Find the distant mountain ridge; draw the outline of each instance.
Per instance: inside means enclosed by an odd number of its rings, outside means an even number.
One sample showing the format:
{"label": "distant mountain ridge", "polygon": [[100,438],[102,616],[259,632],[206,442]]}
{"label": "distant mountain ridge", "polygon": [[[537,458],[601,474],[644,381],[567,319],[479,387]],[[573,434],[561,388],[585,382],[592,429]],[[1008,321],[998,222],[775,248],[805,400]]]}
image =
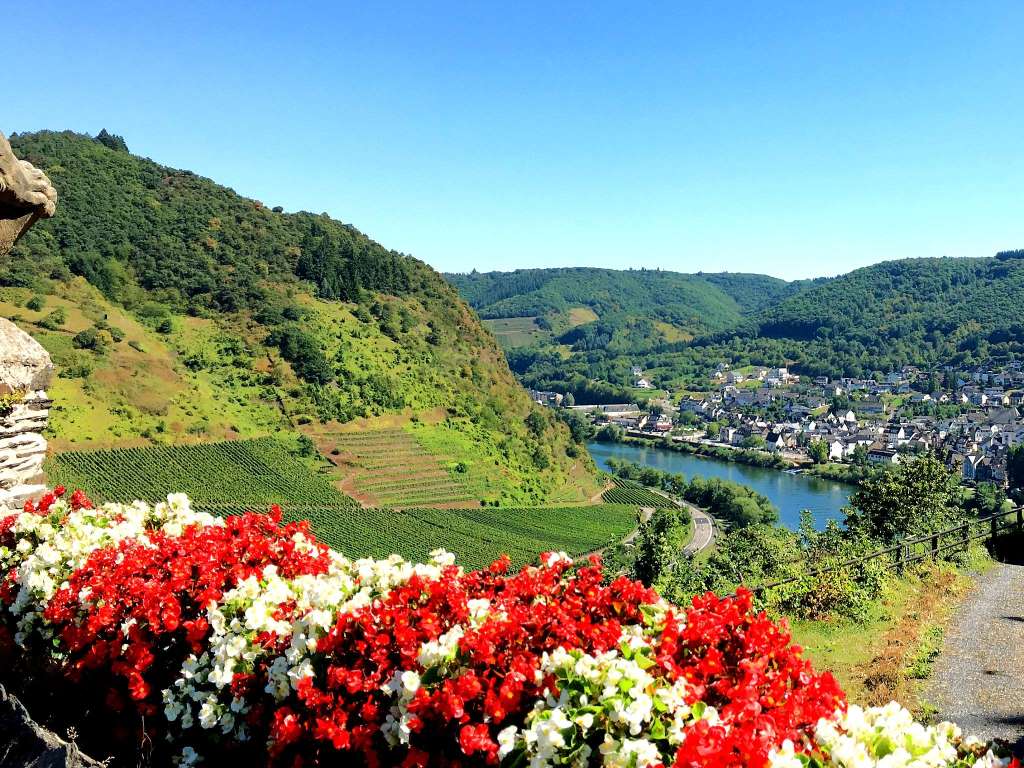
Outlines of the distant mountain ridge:
{"label": "distant mountain ridge", "polygon": [[537,333],[509,351],[510,362],[521,379],[530,386],[564,389],[584,398],[615,399],[629,396],[634,365],[666,387],[698,385],[716,363],[784,365],[815,375],[865,375],[906,365],[963,365],[990,357],[1004,358],[1024,355],[1024,251],[1006,251],[989,258],[940,258],[888,261],[832,278],[789,282],[757,274],[711,273],[686,274],[654,270],[555,269],[445,276],[485,319],[532,315],[560,319],[568,306],[587,306],[597,315],[588,322],[552,326],[553,337],[548,343]]}
{"label": "distant mountain ridge", "polygon": [[692,333],[720,330],[735,324],[746,314],[794,293],[800,285],[769,276],[735,273],[709,274],[691,274],[662,270],[619,270],[579,267],[460,274],[450,273],[443,275],[484,319],[551,315],[564,312],[574,307],[588,307],[599,317],[642,317],[667,322]]}

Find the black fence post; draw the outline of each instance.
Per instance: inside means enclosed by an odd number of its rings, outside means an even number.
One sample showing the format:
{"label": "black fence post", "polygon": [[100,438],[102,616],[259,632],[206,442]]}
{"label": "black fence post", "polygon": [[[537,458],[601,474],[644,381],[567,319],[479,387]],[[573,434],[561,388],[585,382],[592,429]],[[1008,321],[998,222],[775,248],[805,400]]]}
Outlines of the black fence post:
{"label": "black fence post", "polygon": [[896,554],[896,568],[897,574],[902,575],[904,570],[904,544],[901,538],[897,543]]}
{"label": "black fence post", "polygon": [[1018,533],[1024,532],[1024,507],[1018,507],[1016,510],[1016,525]]}
{"label": "black fence post", "polygon": [[938,560],[939,542],[939,533],[933,533],[931,539],[931,557],[933,561]]}
{"label": "black fence post", "polygon": [[993,515],[990,519],[990,537],[993,543],[997,537],[998,533],[998,515]]}
{"label": "black fence post", "polygon": [[963,531],[963,542],[964,554],[968,553],[970,546],[970,536],[971,534],[970,521],[966,520],[962,525]]}

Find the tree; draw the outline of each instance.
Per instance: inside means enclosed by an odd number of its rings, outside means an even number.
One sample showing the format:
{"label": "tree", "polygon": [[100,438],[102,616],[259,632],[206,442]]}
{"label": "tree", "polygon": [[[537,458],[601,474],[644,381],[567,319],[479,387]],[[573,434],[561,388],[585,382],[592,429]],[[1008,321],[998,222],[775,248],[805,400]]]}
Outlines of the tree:
{"label": "tree", "polygon": [[810,457],[815,464],[822,464],[827,462],[829,457],[829,448],[827,442],[821,439],[816,439],[811,441],[808,447],[808,453]]}
{"label": "tree", "polygon": [[622,442],[626,436],[625,429],[618,425],[609,423],[600,428],[595,435],[595,439],[599,442]]}
{"label": "tree", "polygon": [[846,521],[847,527],[889,546],[905,537],[937,531],[956,524],[963,516],[961,487],[957,478],[931,453],[915,458],[907,458],[891,470],[865,479],[860,489],[851,496]]}
{"label": "tree", "polygon": [[864,445],[859,444],[855,446],[851,456],[852,463],[856,466],[861,467],[867,466],[868,462],[868,450]]}
{"label": "tree", "polygon": [[763,436],[756,434],[751,434],[742,440],[741,445],[743,448],[759,450],[766,448],[766,442]]}
{"label": "tree", "polygon": [[567,392],[564,396],[562,401],[562,405],[567,408],[575,406],[575,398],[572,392]]}
{"label": "tree", "polygon": [[129,150],[123,137],[109,133],[104,127],[96,137],[97,141],[110,149],[127,153]]}
{"label": "tree", "polygon": [[1018,444],[1010,447],[1007,459],[1007,474],[1010,487],[1017,489],[1024,487],[1024,444]]}
{"label": "tree", "polygon": [[595,431],[593,426],[587,418],[579,412],[571,410],[560,410],[558,413],[559,418],[568,426],[573,442],[579,444],[584,442],[593,436]]}
{"label": "tree", "polygon": [[525,424],[530,431],[534,436],[539,438],[543,435],[548,423],[543,413],[538,409],[533,409],[528,415],[525,420]]}

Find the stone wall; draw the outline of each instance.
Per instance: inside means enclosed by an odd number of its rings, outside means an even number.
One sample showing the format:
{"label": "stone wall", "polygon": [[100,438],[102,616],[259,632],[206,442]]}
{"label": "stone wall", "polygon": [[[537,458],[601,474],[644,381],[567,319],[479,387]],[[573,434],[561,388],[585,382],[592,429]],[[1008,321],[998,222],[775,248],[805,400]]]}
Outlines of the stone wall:
{"label": "stone wall", "polygon": [[[43,464],[48,444],[42,434],[46,426],[50,401],[45,393],[53,368],[49,355],[35,340],[8,320],[0,318],[0,515],[18,510],[27,499],[39,494],[44,488]],[[5,137],[0,133],[0,259],[6,258],[17,239],[40,218],[52,216],[55,212],[56,192],[43,172],[15,157]]]}

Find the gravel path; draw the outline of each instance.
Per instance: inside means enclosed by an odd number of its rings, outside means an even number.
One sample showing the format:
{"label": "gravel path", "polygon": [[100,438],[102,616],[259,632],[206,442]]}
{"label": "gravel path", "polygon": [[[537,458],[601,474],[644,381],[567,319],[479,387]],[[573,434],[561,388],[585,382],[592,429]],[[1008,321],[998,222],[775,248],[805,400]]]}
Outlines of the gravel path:
{"label": "gravel path", "polygon": [[947,631],[943,649],[923,698],[937,708],[939,720],[950,720],[959,724],[966,733],[985,738],[1002,738],[1014,745],[1016,753],[1024,753],[1024,565],[1002,563],[981,576]]}

